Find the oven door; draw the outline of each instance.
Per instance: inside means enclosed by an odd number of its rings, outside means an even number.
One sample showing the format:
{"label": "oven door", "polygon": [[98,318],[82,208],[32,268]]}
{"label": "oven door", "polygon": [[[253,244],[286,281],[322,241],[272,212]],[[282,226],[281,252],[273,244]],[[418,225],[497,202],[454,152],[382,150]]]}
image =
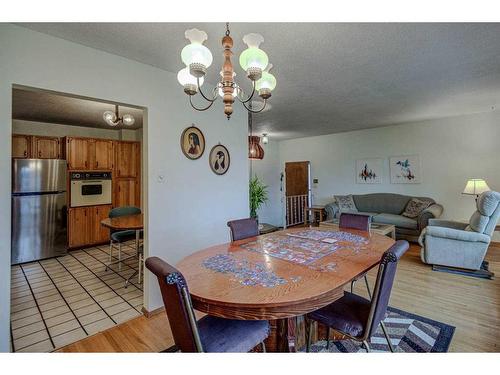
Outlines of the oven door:
{"label": "oven door", "polygon": [[111,204],[111,180],[75,180],[71,182],[71,207],[91,206],[94,205]]}

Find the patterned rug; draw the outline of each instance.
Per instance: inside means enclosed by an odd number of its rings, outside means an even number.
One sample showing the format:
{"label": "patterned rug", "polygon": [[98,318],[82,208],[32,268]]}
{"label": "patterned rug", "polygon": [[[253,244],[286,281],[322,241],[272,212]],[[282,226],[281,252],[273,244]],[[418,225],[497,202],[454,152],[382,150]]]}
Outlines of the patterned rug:
{"label": "patterned rug", "polygon": [[[384,321],[391,338],[391,342],[397,352],[416,352],[420,353],[431,352],[447,352],[455,330],[455,327],[420,316],[403,311],[395,308],[389,307],[388,312]],[[329,352],[346,353],[367,352],[361,344],[352,340],[332,341],[331,339],[329,350],[326,349],[326,340],[323,340],[311,345],[311,352]],[[380,326],[369,342],[371,352],[390,352],[387,342]]]}

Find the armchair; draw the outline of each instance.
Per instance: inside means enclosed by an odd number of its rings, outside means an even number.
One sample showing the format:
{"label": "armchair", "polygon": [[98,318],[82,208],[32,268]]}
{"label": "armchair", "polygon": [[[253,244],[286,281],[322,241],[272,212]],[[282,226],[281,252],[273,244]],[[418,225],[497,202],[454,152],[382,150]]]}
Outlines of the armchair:
{"label": "armchair", "polygon": [[484,278],[492,278],[493,274],[487,268],[487,264],[484,260],[495,227],[500,217],[500,192],[488,191],[480,195],[476,202],[477,210],[471,217],[468,224],[446,220],[430,219],[429,224],[420,235],[419,242],[421,246],[421,258],[424,263],[432,264],[434,270],[444,271],[469,275]]}

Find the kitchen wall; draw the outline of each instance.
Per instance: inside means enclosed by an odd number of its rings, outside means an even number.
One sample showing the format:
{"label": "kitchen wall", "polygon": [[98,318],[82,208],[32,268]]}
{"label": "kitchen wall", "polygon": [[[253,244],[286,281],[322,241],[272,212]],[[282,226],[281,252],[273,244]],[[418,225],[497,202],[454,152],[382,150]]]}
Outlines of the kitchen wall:
{"label": "kitchen wall", "polygon": [[[461,195],[468,178],[484,178],[493,190],[500,191],[500,146],[500,111],[439,119],[373,129],[282,141],[278,143],[279,164],[274,156],[263,160],[258,168],[266,183],[273,187],[271,194],[275,197],[280,187],[274,183],[275,177],[283,170],[285,161],[311,160],[312,178],[319,178],[319,184],[312,186],[313,202],[317,204],[325,204],[331,202],[334,194],[359,194],[377,192],[390,192],[431,197],[444,206],[443,218],[459,220],[467,220],[475,209],[474,197]],[[422,184],[390,184],[388,157],[407,154],[419,154],[422,166]],[[355,161],[364,158],[384,158],[384,166],[381,184],[356,184],[355,179]],[[280,200],[273,199],[265,210],[266,217],[278,217],[282,210]],[[495,239],[500,242],[500,237],[497,232]]]}
{"label": "kitchen wall", "polygon": [[[208,112],[195,112],[190,108],[186,97],[176,79],[176,73],[167,72],[147,65],[9,24],[0,24],[0,43],[2,50],[0,57],[0,169],[2,176],[0,184],[0,239],[0,331],[0,351],[9,351],[10,259],[10,172],[12,85],[19,84],[139,106],[146,107],[143,155],[146,225],[145,246],[147,255],[160,257],[173,264],[185,256],[201,248],[230,240],[226,220],[248,216],[248,174],[246,113],[241,107],[235,104],[235,111],[230,121],[225,119],[220,101]],[[196,161],[188,160],[179,149],[179,138],[183,129],[193,123],[204,132],[207,146],[203,156]],[[219,142],[227,146],[231,155],[231,169],[223,176],[214,175],[208,164],[208,155],[211,147]],[[145,286],[145,307],[151,311],[163,305],[156,280],[146,271]]]}
{"label": "kitchen wall", "polygon": [[135,130],[125,129],[118,130],[97,128],[49,123],[12,119],[12,132],[14,133],[47,136],[58,136],[91,137],[118,140],[132,140],[134,141],[142,139],[142,129]]}

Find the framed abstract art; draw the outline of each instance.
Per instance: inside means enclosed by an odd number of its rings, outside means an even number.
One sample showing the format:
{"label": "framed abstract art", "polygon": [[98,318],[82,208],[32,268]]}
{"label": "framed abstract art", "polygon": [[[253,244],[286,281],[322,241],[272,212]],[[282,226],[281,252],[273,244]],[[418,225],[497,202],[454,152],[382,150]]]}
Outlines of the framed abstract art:
{"label": "framed abstract art", "polygon": [[380,184],[381,180],[383,165],[383,159],[377,158],[370,159],[362,159],[356,160],[356,183],[363,184]]}
{"label": "framed abstract art", "polygon": [[390,157],[390,169],[391,183],[396,184],[400,183],[407,184],[414,184],[421,183],[422,179],[421,170],[420,160],[419,155],[405,155],[401,156]]}

